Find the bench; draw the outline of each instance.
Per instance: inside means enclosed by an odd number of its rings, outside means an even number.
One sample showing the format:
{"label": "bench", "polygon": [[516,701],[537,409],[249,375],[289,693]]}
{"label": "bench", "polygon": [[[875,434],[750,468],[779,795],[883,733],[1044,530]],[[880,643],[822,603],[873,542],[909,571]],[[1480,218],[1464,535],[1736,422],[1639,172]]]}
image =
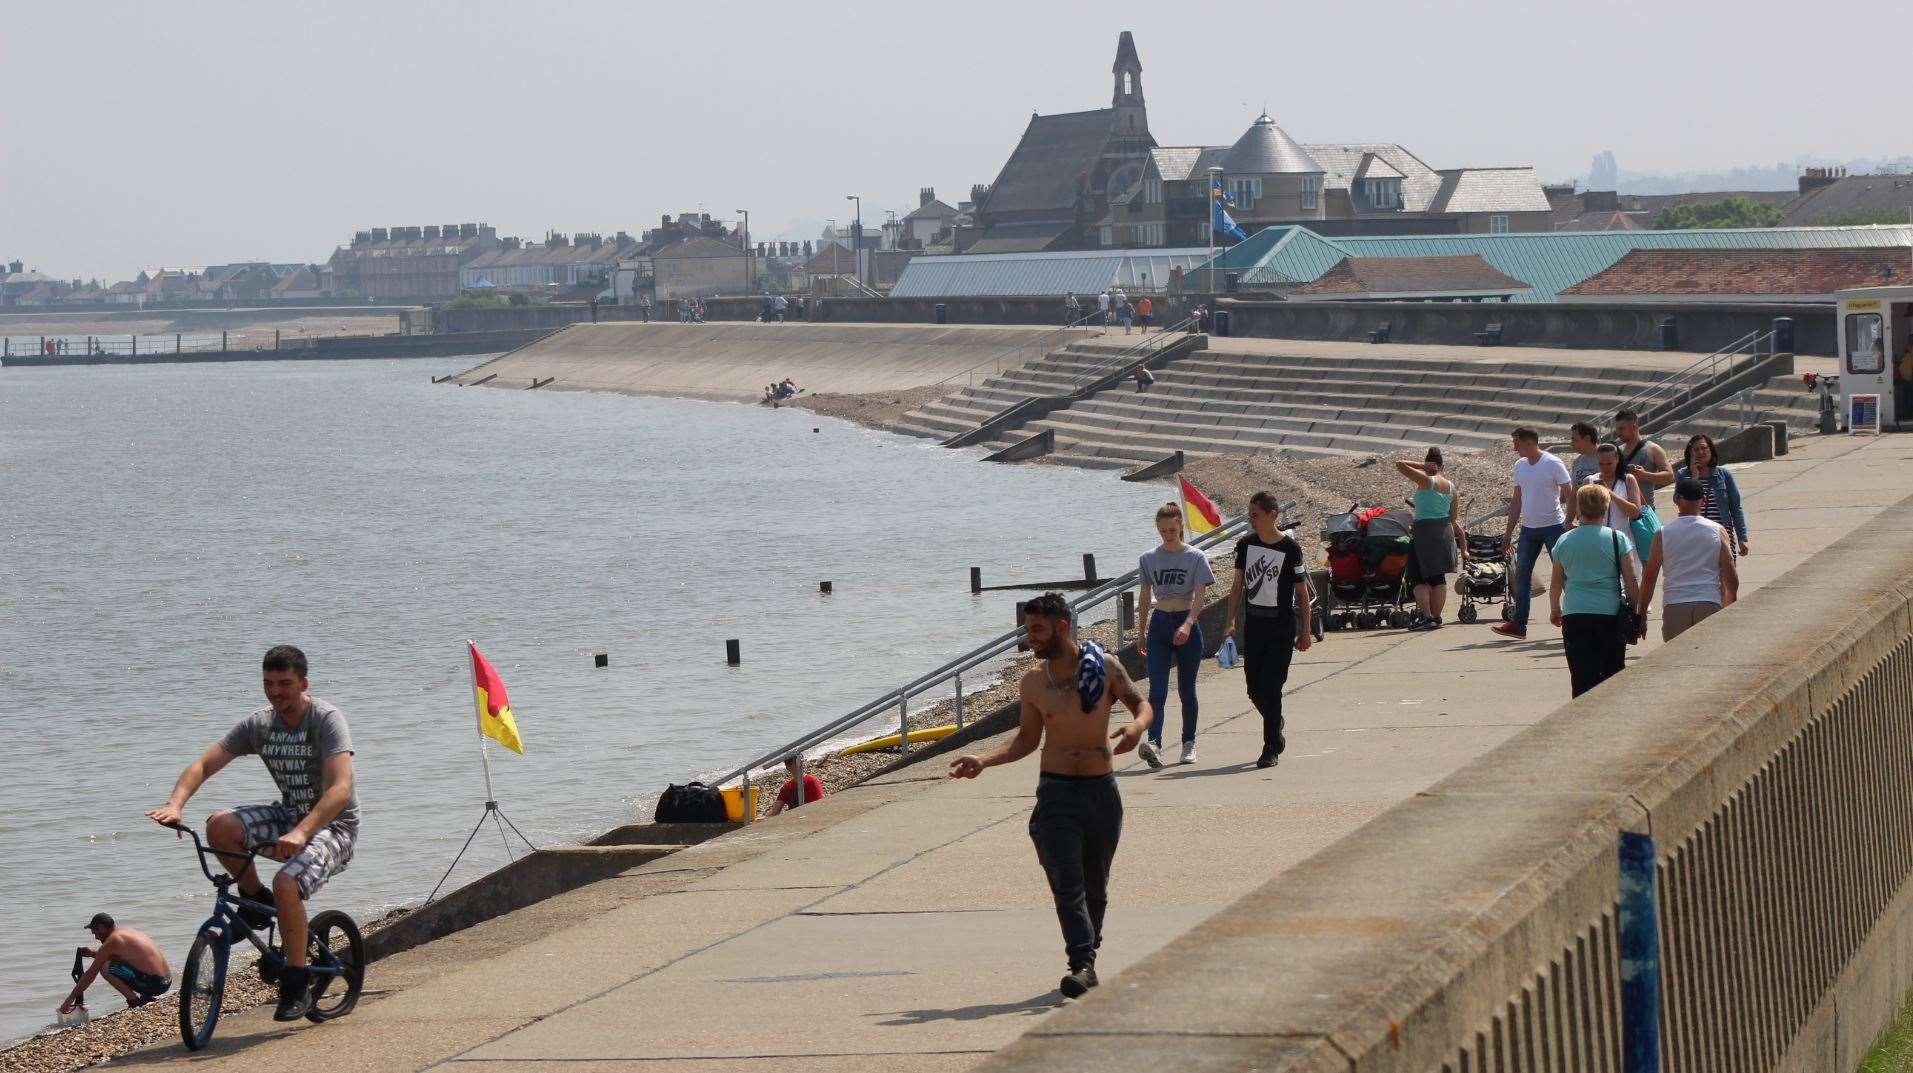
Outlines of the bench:
{"label": "bench", "polygon": [[1385,320],[1376,328],[1367,333],[1367,341],[1372,344],[1390,342],[1391,323]]}
{"label": "bench", "polygon": [[1483,331],[1476,332],[1475,336],[1478,346],[1500,345],[1503,332],[1503,324],[1499,322],[1487,324]]}

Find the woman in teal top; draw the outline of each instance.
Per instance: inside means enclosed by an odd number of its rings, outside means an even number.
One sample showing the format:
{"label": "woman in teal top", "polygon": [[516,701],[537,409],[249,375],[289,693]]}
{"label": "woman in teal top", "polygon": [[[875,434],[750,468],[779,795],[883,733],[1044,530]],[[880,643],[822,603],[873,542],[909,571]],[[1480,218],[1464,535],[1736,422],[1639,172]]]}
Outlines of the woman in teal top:
{"label": "woman in teal top", "polygon": [[1456,512],[1455,485],[1443,474],[1443,457],[1439,448],[1430,446],[1422,463],[1405,460],[1396,461],[1396,469],[1417,486],[1410,499],[1414,509],[1412,548],[1406,572],[1418,608],[1408,630],[1429,630],[1439,628],[1447,591],[1445,575],[1456,570],[1458,559],[1465,554]]}
{"label": "woman in teal top", "polygon": [[1578,697],[1624,668],[1627,641],[1621,636],[1618,615],[1624,597],[1629,607],[1637,606],[1638,579],[1631,541],[1626,533],[1605,524],[1613,500],[1608,490],[1598,485],[1584,485],[1575,491],[1576,526],[1558,540],[1552,552],[1552,580],[1549,587],[1550,621],[1561,629],[1571,679],[1572,695]]}

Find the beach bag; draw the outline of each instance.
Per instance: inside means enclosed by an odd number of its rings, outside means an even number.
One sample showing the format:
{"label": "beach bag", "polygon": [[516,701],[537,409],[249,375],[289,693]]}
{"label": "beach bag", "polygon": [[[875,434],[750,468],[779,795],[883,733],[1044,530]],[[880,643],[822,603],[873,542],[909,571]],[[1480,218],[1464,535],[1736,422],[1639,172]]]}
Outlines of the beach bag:
{"label": "beach bag", "polygon": [[1652,505],[1644,505],[1636,518],[1631,520],[1628,525],[1629,534],[1638,552],[1638,557],[1644,562],[1650,553],[1655,535],[1662,529],[1662,523]]}
{"label": "beach bag", "polygon": [[1239,665],[1240,661],[1236,645],[1232,636],[1224,639],[1216,652],[1215,657],[1218,667],[1225,670],[1234,668]]}
{"label": "beach bag", "polygon": [[659,798],[653,817],[655,823],[716,823],[727,822],[726,810],[719,790],[694,781],[686,785],[670,784]]}

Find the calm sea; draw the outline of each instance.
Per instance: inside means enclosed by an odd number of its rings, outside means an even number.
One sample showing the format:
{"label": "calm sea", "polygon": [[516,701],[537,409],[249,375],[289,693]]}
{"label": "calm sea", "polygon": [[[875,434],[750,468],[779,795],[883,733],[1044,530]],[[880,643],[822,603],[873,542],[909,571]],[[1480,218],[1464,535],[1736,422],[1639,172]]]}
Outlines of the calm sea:
{"label": "calm sea", "polygon": [[[1073,576],[1088,551],[1113,575],[1153,542],[1151,512],[1163,490],[1065,468],[1007,466],[793,410],[678,400],[431,386],[428,379],[474,363],[472,360],[64,368],[0,373],[0,887],[0,1040],[27,1035],[50,1022],[86,919],[100,909],[155,935],[178,967],[211,895],[187,848],[141,816],[164,800],[181,767],[261,700],[257,658],[271,643],[296,642],[311,656],[311,690],[347,712],[355,739],[364,831],[353,864],[317,901],[366,916],[424,898],[482,811],[483,792],[463,640],[475,638],[506,680],[529,752],[491,755],[498,795],[508,816],[539,845],[579,839],[632,819],[669,782],[726,769],[999,632],[1010,622],[1012,594],[968,594],[968,566],[995,580]],[[196,826],[212,808],[274,797],[262,766],[245,757],[203,789],[187,813]],[[506,849],[488,831],[452,878],[455,885],[504,864]],[[724,639],[741,639],[743,666],[723,665]],[[94,1009],[118,1010],[121,1000],[96,984]]]}

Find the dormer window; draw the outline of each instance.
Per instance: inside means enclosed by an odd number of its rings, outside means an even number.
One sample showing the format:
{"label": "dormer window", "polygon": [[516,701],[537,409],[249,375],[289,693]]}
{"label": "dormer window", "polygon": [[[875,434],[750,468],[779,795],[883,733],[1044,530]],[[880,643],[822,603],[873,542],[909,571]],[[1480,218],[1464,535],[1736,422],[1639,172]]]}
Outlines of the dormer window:
{"label": "dormer window", "polygon": [[1363,180],[1364,194],[1371,208],[1379,210],[1384,209],[1396,209],[1401,207],[1401,180],[1397,178],[1372,178]]}

